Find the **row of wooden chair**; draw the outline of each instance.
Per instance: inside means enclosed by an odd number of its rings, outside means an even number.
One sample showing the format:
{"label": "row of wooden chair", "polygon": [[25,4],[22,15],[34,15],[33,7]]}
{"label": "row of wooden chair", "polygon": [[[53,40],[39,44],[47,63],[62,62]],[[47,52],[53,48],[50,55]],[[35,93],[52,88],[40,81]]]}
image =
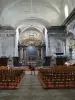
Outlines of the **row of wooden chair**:
{"label": "row of wooden chair", "polygon": [[7,87],[11,86],[15,86],[13,87],[17,86],[17,85],[20,81],[24,75],[24,70],[22,69],[15,69],[11,70],[5,69],[0,69],[0,86],[2,86],[6,87],[7,85]]}
{"label": "row of wooden chair", "polygon": [[70,88],[71,87],[75,87],[75,67],[53,67],[51,68],[43,69],[39,69],[39,75],[38,73],[39,76],[47,87],[53,86],[54,87],[59,87],[57,88],[61,87],[61,86],[66,88],[66,87]]}

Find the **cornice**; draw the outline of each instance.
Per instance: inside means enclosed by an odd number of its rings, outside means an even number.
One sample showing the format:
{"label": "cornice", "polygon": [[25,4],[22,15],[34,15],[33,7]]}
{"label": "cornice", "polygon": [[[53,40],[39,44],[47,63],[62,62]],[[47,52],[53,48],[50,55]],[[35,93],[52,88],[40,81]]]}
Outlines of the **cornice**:
{"label": "cornice", "polygon": [[61,24],[66,26],[70,24],[75,18],[75,7],[72,11],[63,23],[64,24]]}

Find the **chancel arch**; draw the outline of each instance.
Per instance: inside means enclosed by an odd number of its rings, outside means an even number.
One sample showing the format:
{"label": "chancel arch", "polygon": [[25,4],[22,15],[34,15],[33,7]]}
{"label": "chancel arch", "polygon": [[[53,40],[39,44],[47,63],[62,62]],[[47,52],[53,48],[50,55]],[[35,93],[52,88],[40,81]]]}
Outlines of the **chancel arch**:
{"label": "chancel arch", "polygon": [[19,38],[19,53],[20,61],[23,61],[26,65],[27,63],[27,65],[32,63],[36,63],[41,65],[41,63],[42,63],[44,59],[45,54],[44,50],[45,52],[45,38],[44,33],[39,30],[36,28],[31,26],[31,27],[28,28],[21,32],[23,33],[20,33]]}

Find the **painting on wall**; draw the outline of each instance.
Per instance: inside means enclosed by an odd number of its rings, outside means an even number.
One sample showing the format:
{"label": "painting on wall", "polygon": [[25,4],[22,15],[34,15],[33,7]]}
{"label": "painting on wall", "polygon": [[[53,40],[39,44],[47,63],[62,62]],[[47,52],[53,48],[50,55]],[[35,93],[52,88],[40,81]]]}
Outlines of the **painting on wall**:
{"label": "painting on wall", "polygon": [[32,46],[28,46],[27,51],[28,49],[28,56],[36,56],[37,54],[36,47]]}
{"label": "painting on wall", "polygon": [[15,50],[15,43],[14,39],[15,41],[15,37],[14,33],[8,33],[4,32],[6,33],[0,33],[0,57],[9,57],[11,55],[13,58],[15,54],[15,52],[14,54]]}
{"label": "painting on wall", "polygon": [[56,53],[62,53],[62,45],[60,40],[57,40],[56,49]]}

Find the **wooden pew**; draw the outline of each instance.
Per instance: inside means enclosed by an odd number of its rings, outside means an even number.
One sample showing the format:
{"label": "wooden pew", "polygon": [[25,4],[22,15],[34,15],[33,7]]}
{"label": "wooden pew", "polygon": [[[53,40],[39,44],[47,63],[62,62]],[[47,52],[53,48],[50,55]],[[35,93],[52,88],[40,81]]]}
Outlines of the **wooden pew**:
{"label": "wooden pew", "polygon": [[24,71],[25,73],[24,69],[20,69],[19,67],[19,69],[15,69],[11,68],[9,70],[3,67],[1,67],[0,70],[0,89],[2,85],[3,88],[9,87],[7,88],[11,87],[12,89],[12,86],[15,88],[19,82],[20,82],[24,75]]}
{"label": "wooden pew", "polygon": [[46,88],[70,88],[74,87],[75,89],[75,67],[73,66],[69,67],[63,66],[64,67],[60,66],[61,67],[58,66],[56,67],[43,69],[39,69],[39,74],[38,74],[40,78],[43,82],[45,84]]}

